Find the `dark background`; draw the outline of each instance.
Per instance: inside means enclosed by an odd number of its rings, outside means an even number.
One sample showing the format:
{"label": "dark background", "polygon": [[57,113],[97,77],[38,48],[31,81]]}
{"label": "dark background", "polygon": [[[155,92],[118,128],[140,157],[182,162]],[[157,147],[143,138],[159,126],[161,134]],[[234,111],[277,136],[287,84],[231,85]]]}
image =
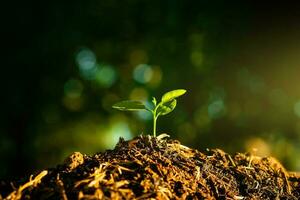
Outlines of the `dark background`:
{"label": "dark background", "polygon": [[2,7],[2,49],[1,86],[0,167],[0,178],[18,177],[48,167],[52,167],[61,162],[69,154],[75,151],[91,154],[113,148],[120,136],[129,139],[140,134],[150,134],[152,125],[148,115],[144,113],[131,114],[118,112],[111,109],[112,104],[122,99],[151,100],[151,96],[159,97],[165,92],[173,89],[184,88],[188,90],[187,94],[180,98],[176,110],[168,115],[158,119],[158,133],[166,132],[186,145],[202,150],[209,148],[221,148],[230,153],[255,151],[260,156],[275,155],[289,170],[300,171],[300,83],[300,6],[293,3],[261,3],[257,1],[204,1],[154,0],[148,1],[126,0],[57,1],[32,1],[10,2]]}

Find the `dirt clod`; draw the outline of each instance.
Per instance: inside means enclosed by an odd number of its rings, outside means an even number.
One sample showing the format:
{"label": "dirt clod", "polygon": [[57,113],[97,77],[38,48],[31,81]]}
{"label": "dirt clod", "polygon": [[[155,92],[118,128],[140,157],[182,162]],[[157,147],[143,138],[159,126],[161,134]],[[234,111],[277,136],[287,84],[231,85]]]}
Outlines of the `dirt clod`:
{"label": "dirt clod", "polygon": [[64,165],[66,165],[69,169],[70,170],[72,171],[73,170],[78,166],[84,163],[84,156],[79,152],[75,152],[73,153],[64,160]]}
{"label": "dirt clod", "polygon": [[29,179],[16,182],[6,183],[5,187],[0,188],[0,195],[5,199],[105,199],[206,199],[210,200],[229,199],[243,200],[254,199],[300,199],[300,177],[287,172],[275,158],[263,158],[239,153],[232,156],[218,149],[208,151],[203,153],[182,145],[177,141],[162,137],[139,136],[129,141],[120,140],[114,150],[110,150],[90,156],[83,155],[78,152],[73,153],[63,164],[51,169],[45,170]]}

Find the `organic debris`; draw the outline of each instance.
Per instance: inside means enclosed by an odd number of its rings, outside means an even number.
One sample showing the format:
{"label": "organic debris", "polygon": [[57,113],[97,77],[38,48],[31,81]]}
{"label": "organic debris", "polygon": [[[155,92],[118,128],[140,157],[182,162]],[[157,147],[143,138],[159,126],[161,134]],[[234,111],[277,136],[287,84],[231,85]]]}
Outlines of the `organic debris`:
{"label": "organic debris", "polygon": [[182,145],[178,141],[169,139],[164,134],[157,137],[140,136],[128,141],[121,139],[114,149],[90,156],[76,152],[66,159],[65,163],[54,168],[42,171],[35,178],[31,176],[28,183],[26,180],[4,184],[0,188],[0,193],[4,199],[12,200],[25,199],[115,199],[203,199],[213,200],[226,199],[246,200],[251,199],[300,199],[300,177],[287,172],[277,160],[270,157],[264,158],[239,153],[232,156],[218,149],[208,150],[205,154]]}

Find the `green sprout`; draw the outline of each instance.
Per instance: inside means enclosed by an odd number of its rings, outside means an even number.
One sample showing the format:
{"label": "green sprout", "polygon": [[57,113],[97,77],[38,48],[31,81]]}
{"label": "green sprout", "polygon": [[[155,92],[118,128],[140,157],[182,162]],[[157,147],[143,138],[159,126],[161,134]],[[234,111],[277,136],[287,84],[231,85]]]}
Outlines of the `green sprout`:
{"label": "green sprout", "polygon": [[156,137],[156,126],[157,120],[159,116],[167,115],[168,114],[174,110],[177,104],[177,102],[176,98],[186,93],[186,90],[182,89],[177,89],[168,92],[163,95],[160,102],[158,103],[155,97],[152,97],[153,109],[146,107],[143,103],[139,101],[129,100],[122,101],[117,103],[112,106],[112,108],[123,111],[142,111],[140,110],[148,111],[152,113],[153,119],[153,136]]}

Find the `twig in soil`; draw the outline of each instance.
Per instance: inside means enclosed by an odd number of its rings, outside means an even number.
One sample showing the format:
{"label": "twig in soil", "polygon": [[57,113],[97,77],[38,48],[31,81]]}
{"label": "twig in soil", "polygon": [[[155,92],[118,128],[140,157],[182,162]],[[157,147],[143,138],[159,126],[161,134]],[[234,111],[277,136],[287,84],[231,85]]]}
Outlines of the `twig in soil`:
{"label": "twig in soil", "polygon": [[5,199],[8,200],[17,200],[21,199],[23,190],[24,190],[29,187],[31,186],[35,186],[34,187],[41,182],[41,179],[49,173],[47,172],[49,171],[45,170],[40,173],[32,180],[32,176],[30,177],[30,181],[24,184],[17,189],[19,190],[14,191],[8,195]]}
{"label": "twig in soil", "polygon": [[63,200],[68,200],[65,189],[64,190],[64,185],[59,176],[59,174],[57,174],[57,177],[56,182],[59,188],[61,197]]}
{"label": "twig in soil", "polygon": [[245,198],[246,197],[240,196],[234,196],[234,199],[237,200],[241,200]]}
{"label": "twig in soil", "polygon": [[227,155],[231,163],[235,168],[236,166],[236,165],[234,161],[230,155],[228,153]]}
{"label": "twig in soil", "polygon": [[169,138],[171,136],[165,133],[163,133],[158,136],[157,137],[158,142],[159,141],[165,138]]}

